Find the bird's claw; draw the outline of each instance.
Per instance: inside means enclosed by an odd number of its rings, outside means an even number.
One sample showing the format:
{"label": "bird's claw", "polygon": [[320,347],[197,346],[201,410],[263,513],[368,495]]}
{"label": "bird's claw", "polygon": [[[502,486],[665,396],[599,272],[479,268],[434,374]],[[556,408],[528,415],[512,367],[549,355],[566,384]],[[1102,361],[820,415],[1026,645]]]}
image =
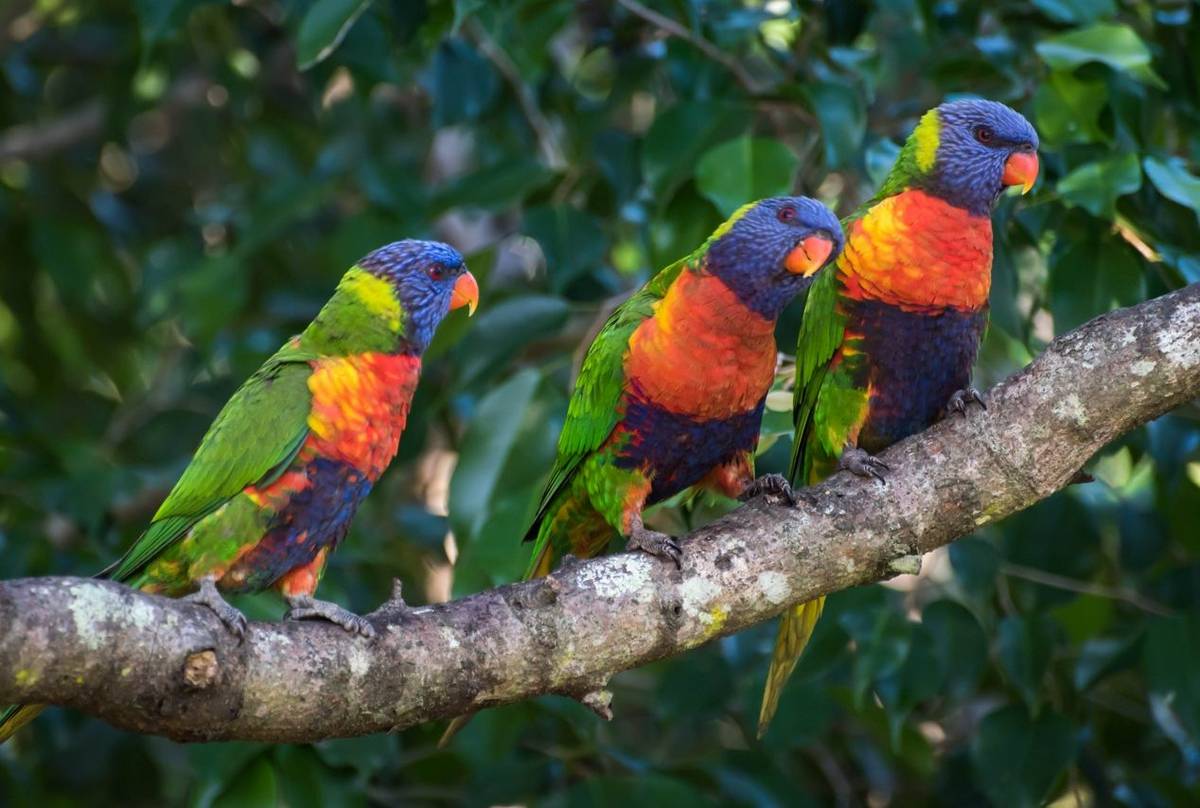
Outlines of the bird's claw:
{"label": "bird's claw", "polygon": [[887,483],[883,473],[891,470],[886,463],[863,450],[856,447],[846,447],[841,456],[838,465],[839,469],[850,471],[857,476],[873,478],[885,484]]}
{"label": "bird's claw", "polygon": [[739,501],[746,502],[761,495],[776,496],[789,506],[793,507],[797,506],[797,496],[791,484],[783,475],[775,473],[769,473],[753,480],[738,497]]}
{"label": "bird's claw", "polygon": [[285,616],[287,620],[321,619],[334,623],[347,631],[370,639],[376,637],[376,631],[368,620],[334,603],[315,599],[307,595],[287,597],[289,609]]}
{"label": "bird's claw", "polygon": [[630,550],[639,550],[653,556],[671,560],[678,570],[682,568],[682,549],[674,538],[666,534],[648,529],[637,523],[632,530],[626,546]]}
{"label": "bird's claw", "polygon": [[977,403],[983,410],[987,409],[986,399],[980,391],[973,387],[967,387],[952,394],[945,408],[945,415],[956,413],[964,417],[967,415],[968,404]]}
{"label": "bird's claw", "polygon": [[203,605],[212,611],[231,633],[235,635],[240,641],[244,639],[248,623],[244,614],[223,599],[216,587],[215,582],[212,578],[205,578],[200,581],[199,590],[183,597],[182,600]]}

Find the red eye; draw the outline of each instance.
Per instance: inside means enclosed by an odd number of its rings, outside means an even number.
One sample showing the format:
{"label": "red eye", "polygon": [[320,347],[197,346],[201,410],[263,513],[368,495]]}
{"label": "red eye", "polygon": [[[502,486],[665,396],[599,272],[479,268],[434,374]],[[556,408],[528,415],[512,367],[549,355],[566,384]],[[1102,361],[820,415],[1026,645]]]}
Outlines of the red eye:
{"label": "red eye", "polygon": [[994,131],[988,126],[981,125],[976,128],[974,133],[977,140],[983,144],[990,144],[994,138]]}
{"label": "red eye", "polygon": [[784,206],[777,214],[779,221],[787,223],[795,221],[797,214],[796,209],[791,206]]}
{"label": "red eye", "polygon": [[427,269],[427,273],[430,278],[435,281],[442,281],[446,276],[446,268],[440,264],[434,264]]}

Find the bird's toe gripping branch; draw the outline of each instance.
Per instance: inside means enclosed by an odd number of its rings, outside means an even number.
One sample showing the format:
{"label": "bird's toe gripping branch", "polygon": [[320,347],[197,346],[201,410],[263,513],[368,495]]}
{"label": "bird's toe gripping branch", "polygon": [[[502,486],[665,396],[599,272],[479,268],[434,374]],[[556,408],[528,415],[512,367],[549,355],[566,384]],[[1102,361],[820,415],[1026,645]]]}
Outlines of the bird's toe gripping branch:
{"label": "bird's toe gripping branch", "polygon": [[213,578],[207,577],[200,580],[200,587],[197,592],[184,596],[181,600],[200,604],[213,611],[223,624],[240,640],[244,639],[248,623],[244,614],[224,600],[217,589]]}
{"label": "bird's toe gripping branch", "polygon": [[967,413],[968,405],[974,403],[986,411],[987,407],[985,396],[975,387],[968,387],[953,393],[946,405],[944,416],[956,413],[965,417]]}
{"label": "bird's toe gripping branch", "polygon": [[809,501],[805,495],[796,492],[785,476],[775,473],[771,473],[759,477],[752,481],[738,497],[739,501],[746,502],[759,496],[766,495],[777,498],[789,506],[795,507],[802,498]]}
{"label": "bird's toe gripping branch", "polygon": [[657,557],[671,560],[678,570],[682,568],[682,549],[674,538],[666,534],[648,529],[644,525],[640,516],[634,516],[631,531],[625,547],[629,550],[639,550]]}
{"label": "bird's toe gripping branch", "polygon": [[323,619],[340,626],[347,631],[370,639],[376,637],[376,632],[370,621],[334,603],[315,599],[307,595],[295,595],[286,597],[289,609],[285,617],[289,620]]}
{"label": "bird's toe gripping branch", "polygon": [[885,484],[884,472],[890,471],[890,467],[886,463],[863,450],[853,446],[847,446],[840,457],[838,465],[839,469],[846,470],[860,477],[873,478]]}

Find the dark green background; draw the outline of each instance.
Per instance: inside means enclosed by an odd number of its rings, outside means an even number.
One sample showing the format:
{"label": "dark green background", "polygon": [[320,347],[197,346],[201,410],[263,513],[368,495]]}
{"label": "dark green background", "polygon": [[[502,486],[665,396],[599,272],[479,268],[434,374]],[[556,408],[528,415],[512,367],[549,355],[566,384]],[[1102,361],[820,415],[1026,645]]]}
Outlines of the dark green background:
{"label": "dark green background", "polygon": [[[456,595],[513,579],[527,558],[515,538],[550,461],[579,347],[614,303],[658,267],[692,249],[733,207],[748,198],[793,190],[818,196],[844,215],[873,191],[921,111],[954,94],[976,94],[1008,102],[1033,119],[1043,139],[1043,174],[1033,195],[999,203],[991,328],[978,379],[987,385],[1028,361],[1050,338],[1102,312],[1200,280],[1199,8],[1187,0],[1026,0],[1022,2],[653,2],[687,39],[668,35],[634,3],[339,0],[206,3],[189,0],[11,0],[0,8],[0,556],[3,576],[94,572],[117,556],[147,521],[221,403],[264,357],[312,316],[348,265],[371,248],[404,236],[439,236],[463,248],[484,292],[475,320],[452,314],[433,347],[402,450],[333,560],[321,594],[363,611],[382,601],[396,575],[414,602],[448,591],[447,527],[457,538]],[[773,626],[765,626],[615,679],[617,720],[605,725],[577,705],[551,697],[482,714],[447,752],[432,746],[441,726],[302,747],[225,744],[187,747],[121,733],[80,715],[54,709],[0,752],[0,803],[257,804],[860,804],[1031,805],[1048,800],[1151,807],[1200,800],[1200,438],[1193,409],[1163,419],[1104,450],[1093,465],[1098,478],[931,557],[919,582],[834,595],[765,745],[752,732]],[[240,604],[258,618],[277,619],[282,604],[270,594]],[[788,451],[784,437],[759,462],[778,470]],[[666,511],[658,522],[678,529],[702,515]],[[449,521],[437,514],[453,458]],[[785,349],[797,328],[798,306],[780,324]],[[765,431],[777,437],[788,416],[771,412]],[[1028,581],[1030,569],[1058,576],[1053,587]]]}

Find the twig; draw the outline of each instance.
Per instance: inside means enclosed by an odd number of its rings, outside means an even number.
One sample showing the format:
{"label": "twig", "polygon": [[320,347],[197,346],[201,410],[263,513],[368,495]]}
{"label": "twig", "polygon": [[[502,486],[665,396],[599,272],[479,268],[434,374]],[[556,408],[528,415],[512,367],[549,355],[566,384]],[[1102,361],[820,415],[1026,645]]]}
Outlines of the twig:
{"label": "twig", "polygon": [[544,162],[552,169],[559,172],[568,166],[560,143],[550,123],[541,110],[515,64],[509,56],[475,19],[471,18],[464,23],[464,27],[476,42],[486,57],[492,62],[512,88],[523,114],[534,133]]}
{"label": "twig", "polygon": [[98,135],[103,127],[107,107],[100,99],[94,99],[55,119],[41,124],[24,124],[15,126],[0,134],[0,163],[16,160],[34,160],[46,157]]}
{"label": "twig", "polygon": [[1133,590],[1122,587],[1113,587],[1071,578],[1005,561],[1001,566],[1001,572],[1006,575],[1058,589],[1110,599],[1122,601],[1146,612],[1161,616],[1173,616],[1175,612],[1168,607]]}
{"label": "twig", "polygon": [[673,19],[645,6],[636,0],[618,0],[619,4],[635,15],[652,24],[668,34],[684,40],[695,47],[711,60],[719,64],[731,73],[742,87],[751,95],[756,95],[765,89],[756,78],[749,73],[735,58],[725,53],[712,43],[694,33]]}

